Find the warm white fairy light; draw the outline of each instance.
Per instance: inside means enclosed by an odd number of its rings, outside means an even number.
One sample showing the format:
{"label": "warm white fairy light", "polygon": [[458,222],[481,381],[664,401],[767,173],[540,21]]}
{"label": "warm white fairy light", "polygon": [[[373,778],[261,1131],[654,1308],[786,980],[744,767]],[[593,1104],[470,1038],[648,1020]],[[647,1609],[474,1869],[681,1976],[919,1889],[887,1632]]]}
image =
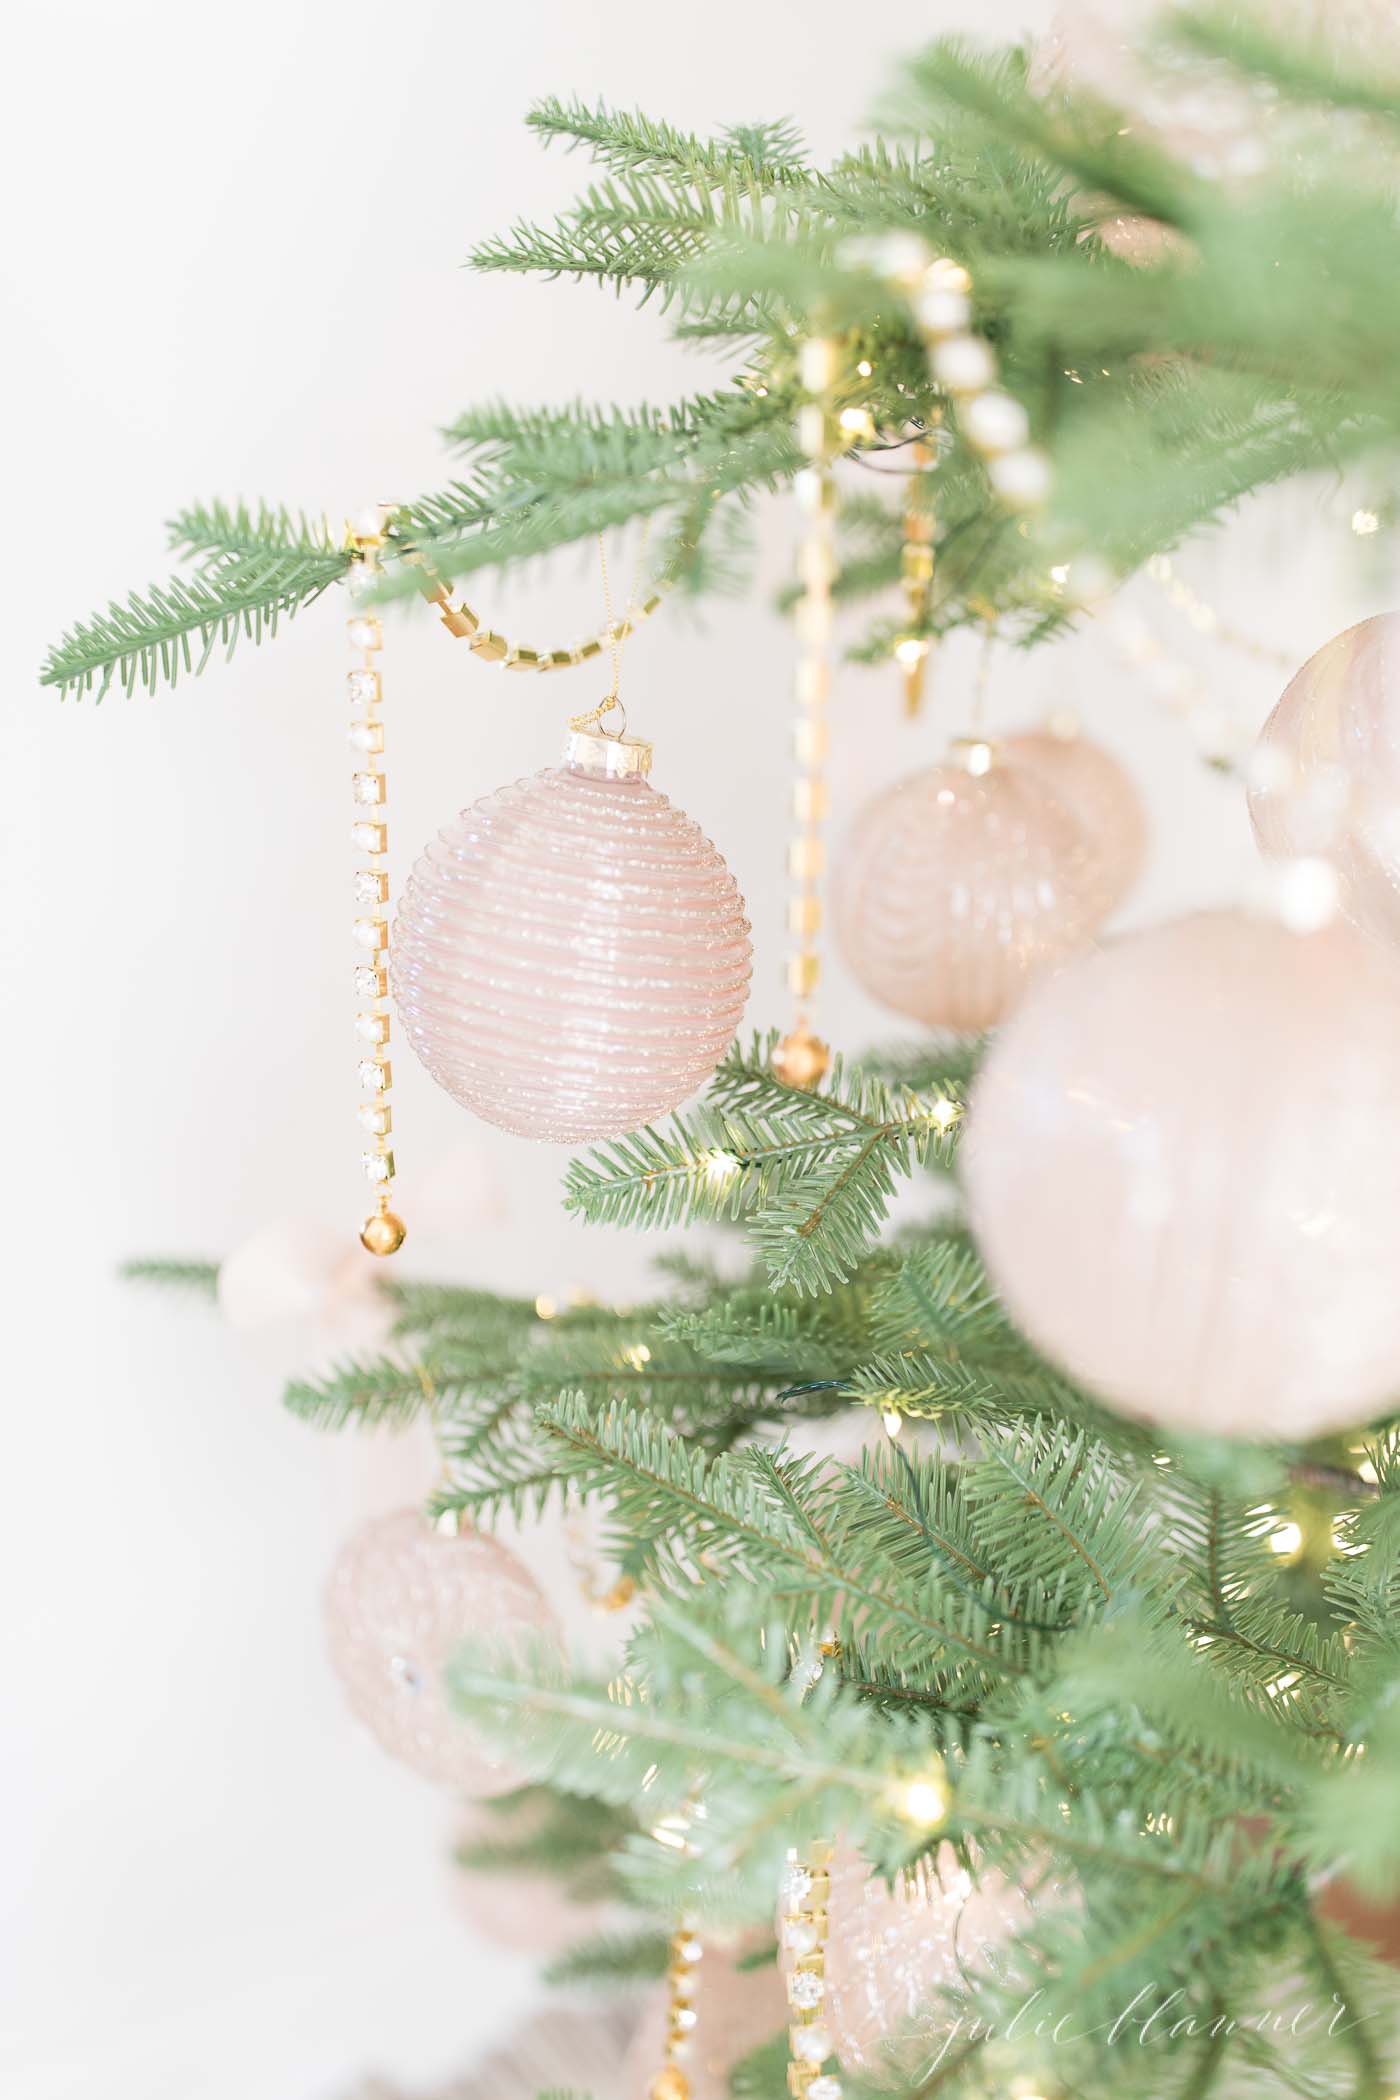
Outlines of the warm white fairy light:
{"label": "warm white fairy light", "polygon": [[1278,1527],[1269,1537],[1268,1543],[1270,1552],[1281,1558],[1291,1558],[1298,1553],[1304,1542],[1304,1534],[1300,1525],[1290,1520]]}
{"label": "warm white fairy light", "polygon": [[941,1776],[927,1775],[911,1781],[900,1790],[897,1803],[899,1812],[906,1820],[924,1829],[936,1827],[945,1820],[949,1803],[948,1792]]}

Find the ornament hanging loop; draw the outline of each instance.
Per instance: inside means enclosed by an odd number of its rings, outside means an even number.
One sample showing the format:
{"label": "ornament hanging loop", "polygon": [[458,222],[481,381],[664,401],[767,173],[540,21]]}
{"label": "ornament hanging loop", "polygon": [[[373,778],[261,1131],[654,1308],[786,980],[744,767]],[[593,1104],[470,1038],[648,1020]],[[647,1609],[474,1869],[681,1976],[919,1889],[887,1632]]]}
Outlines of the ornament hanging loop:
{"label": "ornament hanging loop", "polygon": [[[596,708],[569,719],[568,727],[572,733],[594,730],[600,735],[616,740],[623,740],[626,734],[627,716],[615,688]],[[613,713],[619,717],[617,724],[611,727],[604,726],[608,716]]]}

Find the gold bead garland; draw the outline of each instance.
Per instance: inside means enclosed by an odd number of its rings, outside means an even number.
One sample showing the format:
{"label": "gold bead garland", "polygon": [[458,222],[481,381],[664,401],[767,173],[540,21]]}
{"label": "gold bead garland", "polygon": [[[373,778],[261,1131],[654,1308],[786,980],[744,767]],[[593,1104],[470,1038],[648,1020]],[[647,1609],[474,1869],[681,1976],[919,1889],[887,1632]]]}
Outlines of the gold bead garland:
{"label": "gold bead garland", "polygon": [[917,717],[923,704],[927,668],[932,644],[922,630],[927,622],[934,580],[936,523],[934,518],[931,472],[936,457],[932,446],[921,437],[909,449],[915,467],[908,492],[904,520],[904,540],[901,556],[901,576],[906,605],[907,631],[895,644],[895,655],[903,671],[906,716]]}
{"label": "gold bead garland", "polygon": [[829,747],[828,709],[831,685],[832,584],[835,576],[835,484],[832,463],[842,443],[834,408],[838,353],[834,340],[820,335],[802,343],[799,369],[805,398],[799,413],[798,439],[809,464],[797,478],[796,491],[806,519],[797,559],[801,592],[795,615],[798,644],[792,816],[795,828],[788,847],[788,873],[791,885],[786,921],[791,939],[786,968],[787,987],[796,1004],[794,1026],[774,1052],[774,1070],[786,1083],[805,1090],[819,1083],[830,1064],[830,1051],[810,1027],[809,1010],[820,983],[821,961],[818,944],[823,924],[821,885],[825,864],[824,829],[829,807],[825,771]]}
{"label": "gold bead garland", "polygon": [[[383,767],[382,678],[377,662],[383,643],[382,623],[375,613],[360,610],[347,621],[347,638],[362,660],[347,675],[349,703],[360,711],[350,724],[350,742],[360,762],[352,778],[352,795],[358,811],[350,836],[362,859],[353,876],[353,898],[366,909],[354,920],[354,937],[365,954],[353,973],[358,1002],[355,1029],[367,1049],[358,1066],[364,1097],[357,1114],[373,1144],[361,1156],[363,1170],[376,1192],[376,1210],[365,1220],[360,1237],[367,1251],[378,1256],[390,1256],[402,1245],[406,1232],[402,1219],[389,1208],[389,1191],[396,1171],[392,1148],[391,1063],[389,1055],[387,823],[385,819],[386,779]],[[367,582],[377,570],[382,533],[351,533],[357,551],[356,582]]]}
{"label": "gold bead garland", "polygon": [[783,1884],[783,1915],[780,1930],[787,1957],[787,1989],[790,2009],[788,2087],[791,2100],[841,2100],[842,2088],[838,2076],[822,2068],[833,2053],[833,2041],[822,2014],[826,1996],[826,1952],[832,1843],[823,1841],[808,1845],[804,1856],[789,1850]]}
{"label": "gold bead garland", "polygon": [[691,1926],[684,1921],[670,1940],[667,1979],[669,1998],[665,2061],[649,2086],[649,2100],[690,2100],[690,2082],[682,2065],[690,2054],[698,2017],[694,2001],[698,1968],[703,1950]]}

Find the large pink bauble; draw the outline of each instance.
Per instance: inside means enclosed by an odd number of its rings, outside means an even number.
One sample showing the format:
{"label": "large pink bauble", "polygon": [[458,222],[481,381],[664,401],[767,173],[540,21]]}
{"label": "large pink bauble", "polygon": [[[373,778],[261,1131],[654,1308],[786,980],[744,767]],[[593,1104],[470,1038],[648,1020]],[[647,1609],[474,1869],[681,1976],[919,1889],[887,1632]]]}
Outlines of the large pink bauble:
{"label": "large pink bauble", "polygon": [[710,1075],[732,1040],[747,998],[752,958],[749,926],[735,881],[712,842],[637,770],[618,775],[602,770],[650,747],[602,736],[575,736],[576,760],[505,787],[462,812],[427,848],[412,870],[393,929],[390,952],[393,991],[406,1037],[433,1077],[462,1104],[497,1127],[529,1138],[574,1142],[624,1134],[675,1109]]}
{"label": "large pink bauble", "polygon": [[1127,1412],[1182,1430],[1293,1440],[1362,1420],[1400,1393],[1400,978],[1381,953],[1342,925],[1299,936],[1274,923],[1225,913],[1198,915],[1121,940],[1040,986],[993,1048],[974,1089],[961,1159],[974,1232],[993,1279],[1028,1336],[1078,1379]]}
{"label": "large pink bauble", "polygon": [[873,998],[927,1025],[971,1032],[993,1026],[1014,1007],[1033,972],[1060,961],[1089,940],[1104,911],[1095,860],[1084,831],[1035,770],[1001,759],[979,774],[957,757],[879,793],[856,817],[833,871],[832,897],[835,934],[849,969]]}
{"label": "large pink bauble", "polygon": [[[899,2075],[905,2081],[934,2056],[947,2031],[947,2015],[933,1995],[969,1972],[991,1972],[998,1953],[1032,1918],[1032,1905],[1024,1889],[999,1875],[984,1873],[975,1884],[961,1866],[952,1845],[942,1843],[933,1863],[921,1862],[890,1885],[852,1848],[838,1844],[831,1864],[823,2016],[843,2068],[879,2084]],[[783,1949],[780,1923],[780,1955],[785,1974],[791,1971],[792,1955]],[[918,2030],[921,2015],[935,2024],[925,2034]]]}
{"label": "large pink bauble", "polygon": [[557,1639],[557,1622],[540,1588],[515,1554],[493,1539],[465,1530],[455,1535],[433,1530],[420,1509],[408,1508],[372,1519],[344,1546],[331,1571],[326,1596],[326,1621],[330,1658],[354,1712],[387,1751],[431,1780],[480,1796],[509,1790],[525,1776],[475,1732],[446,1696],[443,1673],[455,1652],[468,1639],[490,1636],[508,1653],[524,1648],[533,1635]]}
{"label": "large pink bauble", "polygon": [[[702,1942],[704,1950],[698,1965],[693,2003],[696,2016],[694,2031],[682,2048],[680,2067],[689,2084],[690,2100],[730,2100],[729,2070],[744,2057],[779,2034],[789,2021],[784,1985],[771,1961],[749,1970],[737,1968],[734,1954]],[[645,2100],[664,2063],[668,2026],[668,1993],[663,1989],[649,2000],[623,2063],[619,2084],[622,2100]]]}
{"label": "large pink bauble", "polygon": [[1272,859],[1317,856],[1330,860],[1340,879],[1340,904],[1353,923],[1392,946],[1400,948],[1400,613],[1370,617],[1336,636],[1313,655],[1293,678],[1263,728],[1251,772],[1249,810],[1260,849]]}
{"label": "large pink bauble", "polygon": [[1129,773],[1109,751],[1076,730],[1051,725],[1007,738],[1001,748],[1007,761],[1037,772],[1063,807],[1081,824],[1096,862],[1105,917],[1124,899],[1141,874],[1146,852],[1147,826],[1142,803]]}

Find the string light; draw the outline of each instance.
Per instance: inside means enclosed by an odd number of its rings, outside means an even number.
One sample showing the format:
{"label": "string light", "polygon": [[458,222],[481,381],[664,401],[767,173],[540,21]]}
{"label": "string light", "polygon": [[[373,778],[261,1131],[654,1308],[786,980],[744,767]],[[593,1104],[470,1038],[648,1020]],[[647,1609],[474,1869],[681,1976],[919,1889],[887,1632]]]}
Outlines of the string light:
{"label": "string light", "polygon": [[927,1776],[911,1781],[902,1789],[898,1801],[899,1813],[908,1821],[926,1830],[942,1824],[946,1817],[949,1799],[941,1774],[937,1777]]}

